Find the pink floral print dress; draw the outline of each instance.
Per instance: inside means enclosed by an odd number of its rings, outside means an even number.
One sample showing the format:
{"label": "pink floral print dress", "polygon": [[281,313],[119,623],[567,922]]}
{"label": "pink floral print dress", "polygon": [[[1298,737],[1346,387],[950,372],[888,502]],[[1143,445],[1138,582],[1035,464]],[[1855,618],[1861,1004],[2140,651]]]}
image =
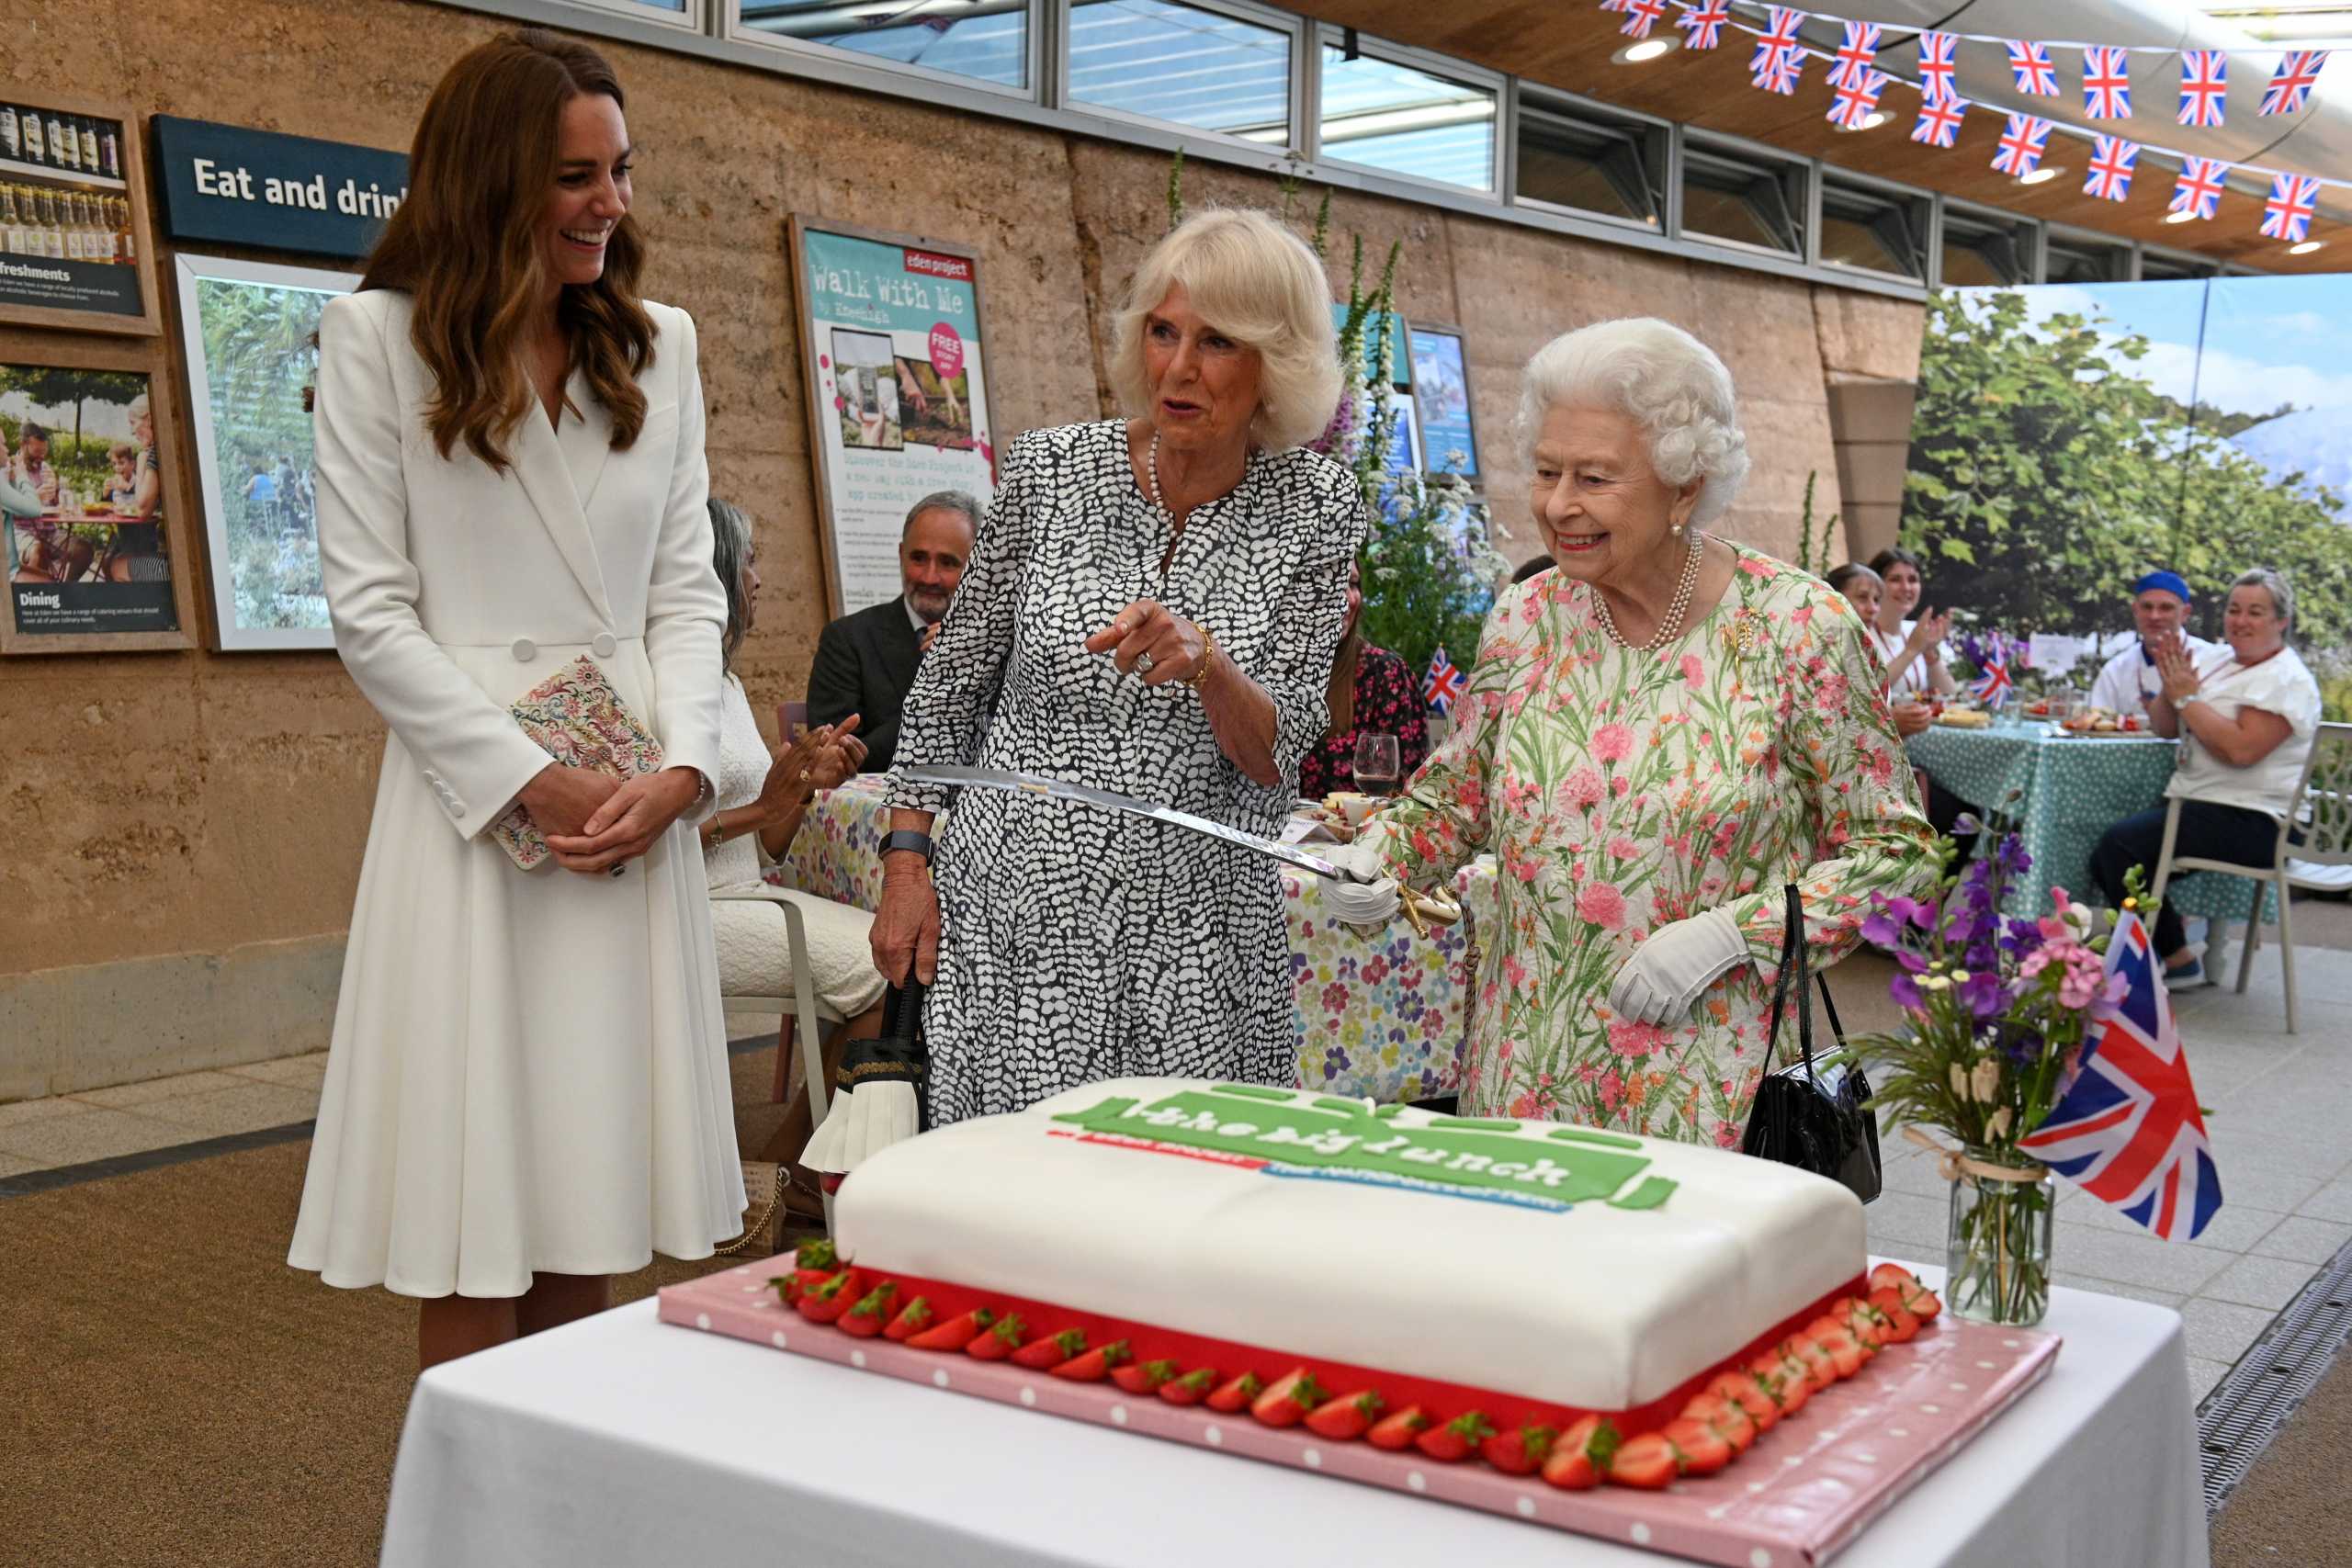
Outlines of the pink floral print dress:
{"label": "pink floral print dress", "polygon": [[[1855,946],[1874,893],[1920,895],[1937,876],[1937,856],[1860,621],[1842,596],[1808,573],[1735,545],[1738,563],[1722,601],[1678,640],[1649,653],[1623,649],[1595,622],[1590,588],[1552,571],[1507,592],[1490,616],[1453,731],[1396,803],[1380,813],[1375,839],[1395,874],[1419,887],[1442,884],[1482,851],[1499,861],[1498,919],[1480,926],[1481,960],[1462,1095],[1463,1113],[1553,1120],[1734,1146],[1763,1070],[1770,995],[1783,938],[1783,886],[1800,884],[1812,964],[1826,966]],[[1606,999],[1616,972],[1654,929],[1719,905],[1732,908],[1753,955],[1703,992],[1690,1019],[1657,1027],[1613,1016]]]}

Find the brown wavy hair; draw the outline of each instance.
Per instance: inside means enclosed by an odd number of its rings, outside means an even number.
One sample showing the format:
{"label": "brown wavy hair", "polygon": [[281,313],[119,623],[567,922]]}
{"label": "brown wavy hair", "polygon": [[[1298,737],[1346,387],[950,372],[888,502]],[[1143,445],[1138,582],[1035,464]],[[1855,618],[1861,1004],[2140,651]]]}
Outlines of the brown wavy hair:
{"label": "brown wavy hair", "polygon": [[[420,120],[410,158],[410,189],[369,257],[360,288],[404,289],[414,301],[410,339],[436,380],[425,421],[445,460],[458,441],[497,471],[508,467],[506,444],[534,410],[536,397],[521,356],[548,278],[537,223],[557,177],[560,116],[571,99],[599,93],[625,108],[624,94],[609,63],[592,47],[543,29],[525,28],[486,40],[456,62],[438,84]],[[614,448],[632,446],[644,422],[647,402],[635,378],[652,359],[655,328],[637,292],[646,248],[632,218],[625,215],[608,238],[604,272],[594,285],[562,288],[556,309],[571,344],[571,361],[612,418]]]}

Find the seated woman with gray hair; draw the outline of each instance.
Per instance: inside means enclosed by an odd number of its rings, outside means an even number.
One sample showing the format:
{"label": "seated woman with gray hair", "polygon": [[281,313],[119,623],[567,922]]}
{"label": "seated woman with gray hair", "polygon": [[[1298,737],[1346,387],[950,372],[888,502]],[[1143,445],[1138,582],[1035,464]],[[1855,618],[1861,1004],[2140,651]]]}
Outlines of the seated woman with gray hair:
{"label": "seated woman with gray hair", "polygon": [[[2279,829],[2291,807],[2316,736],[2323,703],[2315,677],[2287,641],[2294,613],[2292,591],[2279,572],[2256,568],[2234,579],[2223,612],[2224,645],[2192,656],[2177,629],[2153,648],[2163,689],[2149,701],[2148,715],[2157,734],[2180,739],[2179,755],[2165,795],[2182,803],[2174,845],[2175,855],[2216,860],[2267,870],[2275,863]],[[2091,854],[2091,874],[2110,905],[2120,908],[2129,872],[2137,865],[2152,874],[2162,849],[2167,807],[2157,807],[2119,821],[2104,834]],[[2207,983],[2202,959],[2188,946],[2179,915],[2167,904],[2159,909],[2151,934],[2170,989],[2194,988]]]}
{"label": "seated woman with gray hair", "polygon": [[1148,799],[1268,838],[1290,815],[1301,757],[1327,729],[1326,687],[1346,613],[1349,569],[1370,524],[1367,507],[1345,468],[1304,447],[1332,420],[1341,385],[1326,273],[1304,241],[1262,213],[1212,209],[1190,217],[1144,254],[1112,324],[1109,377],[1129,417],[1032,431],[1012,444],[967,570],[903,706],[873,957],[886,977],[934,979],[924,1007],[931,1123],[1018,1110],[1068,1088],[1125,1075],[1204,1077],[1288,1087],[1297,1073],[1283,890],[1272,860],[1155,820],[1031,795],[964,788],[933,852],[930,831],[945,790],[906,775],[911,764],[963,764],[1044,773]]}
{"label": "seated woman with gray hair", "polygon": [[1354,852],[1413,886],[1442,884],[1481,852],[1499,857],[1499,919],[1484,949],[1462,1096],[1464,1113],[1566,1121],[1726,1146],[1737,1142],[1760,1074],[1785,922],[1784,886],[1800,886],[1811,963],[1826,966],[1856,946],[1874,894],[1922,894],[1939,867],[1858,614],[1818,579],[1713,534],[1749,467],[1731,378],[1715,355],[1688,333],[1657,320],[1615,320],[1563,334],[1536,353],[1525,372],[1519,430],[1532,462],[1532,510],[1557,566],[1497,603],[1451,735],[1396,803],[1374,817]]}

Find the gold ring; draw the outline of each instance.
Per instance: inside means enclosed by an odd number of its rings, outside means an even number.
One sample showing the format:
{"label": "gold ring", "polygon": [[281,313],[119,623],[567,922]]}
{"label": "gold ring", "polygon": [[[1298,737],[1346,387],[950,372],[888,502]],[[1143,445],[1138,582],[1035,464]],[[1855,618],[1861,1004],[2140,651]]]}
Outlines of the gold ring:
{"label": "gold ring", "polygon": [[797,782],[806,783],[810,776],[810,769],[804,768],[798,772]]}

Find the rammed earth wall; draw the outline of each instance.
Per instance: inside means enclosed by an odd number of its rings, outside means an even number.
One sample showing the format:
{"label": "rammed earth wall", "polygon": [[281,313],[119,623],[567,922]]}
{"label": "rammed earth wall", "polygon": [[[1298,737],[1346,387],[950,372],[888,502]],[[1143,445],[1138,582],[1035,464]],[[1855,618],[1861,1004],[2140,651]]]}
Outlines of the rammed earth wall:
{"label": "rammed earth wall", "polygon": [[[324,1046],[381,743],[381,728],[331,655],[197,652],[0,660],[0,1101],[313,1050]],[[630,128],[644,146],[636,208],[651,243],[650,294],[692,310],[700,323],[715,489],[756,518],[767,598],[739,666],[762,712],[800,691],[824,612],[785,221],[790,212],[964,242],[981,253],[987,354],[1001,436],[1104,411],[1101,335],[1120,284],[1164,223],[1167,163],[1156,153],[664,52],[606,45],[631,95]],[[1355,232],[1375,257],[1402,239],[1399,302],[1406,313],[1465,328],[1482,453],[1510,554],[1536,550],[1522,500],[1527,469],[1509,440],[1518,365],[1553,332],[1618,314],[1657,314],[1692,329],[1723,353],[1742,390],[1757,470],[1726,530],[1763,548],[1791,553],[1805,475],[1820,473],[1819,513],[1838,505],[1826,378],[1837,373],[1909,379],[1916,371],[1921,310],[1914,304],[1668,258],[1345,192],[1333,209],[1335,285]],[[7,36],[11,78],[137,109],[400,149],[441,69],[498,21],[411,0],[56,1]],[[1196,163],[1185,180],[1191,203],[1281,203],[1273,180]],[[185,411],[164,453],[174,504],[195,515]],[[177,324],[139,351],[178,385]],[[0,329],[0,353],[74,339]]]}

